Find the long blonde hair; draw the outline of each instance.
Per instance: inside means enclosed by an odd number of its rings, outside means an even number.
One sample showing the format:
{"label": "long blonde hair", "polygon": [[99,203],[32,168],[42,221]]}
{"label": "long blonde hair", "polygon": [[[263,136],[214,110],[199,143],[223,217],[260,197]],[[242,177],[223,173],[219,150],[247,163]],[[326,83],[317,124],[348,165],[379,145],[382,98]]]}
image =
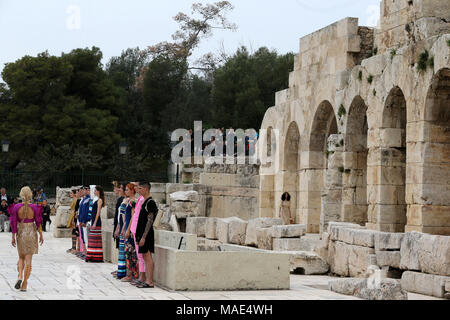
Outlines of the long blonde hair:
{"label": "long blonde hair", "polygon": [[30,203],[33,197],[32,191],[31,191],[30,187],[26,186],[20,190],[20,194],[19,195],[22,200],[24,205],[24,209],[25,215],[28,210],[28,206]]}

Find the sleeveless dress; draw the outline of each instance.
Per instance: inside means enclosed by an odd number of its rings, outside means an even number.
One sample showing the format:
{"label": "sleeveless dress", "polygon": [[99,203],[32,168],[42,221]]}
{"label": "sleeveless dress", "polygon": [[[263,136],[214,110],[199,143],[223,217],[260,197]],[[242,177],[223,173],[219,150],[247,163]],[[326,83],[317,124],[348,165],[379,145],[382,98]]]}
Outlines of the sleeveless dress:
{"label": "sleeveless dress", "polygon": [[97,200],[92,204],[91,219],[91,225],[90,229],[88,233],[88,245],[86,258],[85,262],[103,262],[102,238],[101,217],[99,217],[98,221],[96,226],[94,226],[95,219],[97,214],[98,204]]}
{"label": "sleeveless dress", "polygon": [[280,218],[283,220],[283,224],[285,225],[289,225],[290,223],[291,214],[290,211],[290,201],[282,201],[281,208]]}
{"label": "sleeveless dress", "polygon": [[[136,250],[134,240],[131,233],[129,238],[125,240],[125,249],[126,267],[129,276],[134,279],[137,279],[139,275],[139,268]],[[132,206],[130,201],[126,208],[125,220],[126,226],[125,231],[128,227],[129,223],[131,223],[132,213]]]}
{"label": "sleeveless dress", "polygon": [[[125,247],[125,240],[121,233],[120,235],[119,245],[118,262],[118,268],[117,277],[120,279],[125,277],[127,269],[126,268]],[[120,230],[122,230],[124,226],[124,224],[126,229],[128,225],[127,224],[125,225],[125,213],[126,209],[126,204],[122,202],[122,203],[119,208],[119,226]]]}
{"label": "sleeveless dress", "polygon": [[42,219],[43,207],[32,204],[28,205],[33,211],[34,215],[33,219],[20,219],[18,213],[20,208],[24,207],[24,204],[14,204],[10,206],[9,205],[8,209],[11,230],[13,234],[17,234],[17,248],[19,256],[38,254],[38,239],[37,232],[40,228],[42,224]]}

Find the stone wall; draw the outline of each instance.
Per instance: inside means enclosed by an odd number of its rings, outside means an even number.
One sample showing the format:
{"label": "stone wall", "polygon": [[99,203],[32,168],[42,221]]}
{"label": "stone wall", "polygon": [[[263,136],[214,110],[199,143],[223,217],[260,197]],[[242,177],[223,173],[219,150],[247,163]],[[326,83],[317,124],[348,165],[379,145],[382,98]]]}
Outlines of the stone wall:
{"label": "stone wall", "polygon": [[[271,162],[261,166],[259,188],[259,217],[276,217],[281,201],[281,194],[286,191],[291,194],[291,211],[295,213],[297,223],[307,225],[307,231],[318,233],[327,230],[328,221],[336,221],[356,223],[374,230],[389,232],[415,231],[450,236],[450,194],[449,190],[450,158],[449,114],[450,92],[450,4],[449,0],[382,0],[380,29],[373,29],[359,26],[357,18],[346,18],[300,39],[300,49],[289,77],[289,88],[276,93],[274,106],[268,109],[260,129],[267,130],[276,141],[276,148],[271,147]],[[258,150],[261,159],[268,151],[267,142],[260,139]]]}
{"label": "stone wall", "polygon": [[425,234],[417,232],[403,233],[391,233],[369,230],[355,224],[330,222],[327,232],[322,233],[322,242],[316,249],[317,253],[327,260],[332,273],[340,276],[364,278],[370,275],[369,270],[375,266],[384,270],[387,277],[401,279],[402,288],[407,291],[443,298],[448,290],[445,289],[446,282],[450,280],[450,237]]}

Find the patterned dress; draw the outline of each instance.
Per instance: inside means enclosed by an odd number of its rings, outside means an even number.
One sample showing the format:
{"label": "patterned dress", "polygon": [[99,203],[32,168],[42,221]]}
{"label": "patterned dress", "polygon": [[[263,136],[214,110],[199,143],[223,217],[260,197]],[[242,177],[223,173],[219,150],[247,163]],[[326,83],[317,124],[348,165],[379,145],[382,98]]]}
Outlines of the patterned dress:
{"label": "patterned dress", "polygon": [[[118,264],[118,269],[117,276],[119,279],[124,278],[127,274],[126,262],[125,253],[125,241],[121,231],[120,235],[119,245]],[[119,208],[119,229],[122,230],[124,227],[125,224],[125,231],[128,226],[128,225],[125,220],[125,218],[126,204],[122,202],[122,203]]]}
{"label": "patterned dress", "polygon": [[[125,249],[126,267],[128,274],[131,278],[136,279],[139,277],[139,268],[136,250],[134,240],[132,236],[129,237],[129,238],[125,240]],[[135,204],[131,201],[130,202],[126,208],[126,221],[128,218],[130,222],[131,220],[131,216],[132,208],[133,208]]]}
{"label": "patterned dress", "polygon": [[88,235],[88,245],[86,258],[86,262],[103,262],[102,238],[101,217],[99,217],[97,221],[97,225],[94,226],[95,219],[97,214],[98,204],[99,202],[95,201],[92,206],[91,222],[92,224],[89,230]]}

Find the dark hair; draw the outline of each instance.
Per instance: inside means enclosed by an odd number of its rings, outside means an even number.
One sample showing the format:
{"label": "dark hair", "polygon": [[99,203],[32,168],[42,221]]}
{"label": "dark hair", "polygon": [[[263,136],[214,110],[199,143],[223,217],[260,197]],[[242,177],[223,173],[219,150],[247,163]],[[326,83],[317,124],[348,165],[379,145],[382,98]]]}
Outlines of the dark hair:
{"label": "dark hair", "polygon": [[149,188],[147,189],[151,190],[151,183],[145,180],[140,180],[142,181],[138,181],[140,187]]}
{"label": "dark hair", "polygon": [[77,194],[75,193],[79,190],[75,189],[73,189],[70,191],[74,194]]}
{"label": "dark hair", "polygon": [[100,195],[99,197],[102,201],[102,207],[105,207],[105,199],[104,190],[100,185],[96,185],[95,189],[98,191],[99,191]]}
{"label": "dark hair", "polygon": [[282,194],[281,200],[284,201],[290,201],[291,197],[289,193],[287,192],[286,192]]}

